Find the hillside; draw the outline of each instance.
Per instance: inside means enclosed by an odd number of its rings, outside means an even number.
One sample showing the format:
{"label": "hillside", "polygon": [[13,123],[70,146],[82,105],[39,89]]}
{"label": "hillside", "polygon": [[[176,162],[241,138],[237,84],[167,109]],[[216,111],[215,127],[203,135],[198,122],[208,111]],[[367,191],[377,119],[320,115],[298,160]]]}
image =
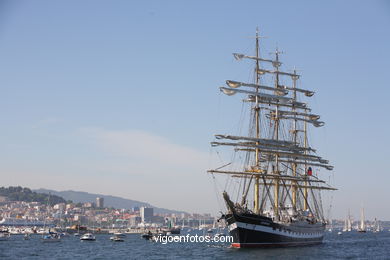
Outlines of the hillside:
{"label": "hillside", "polygon": [[11,186],[7,188],[5,187],[0,187],[0,196],[3,196],[8,198],[8,200],[14,201],[35,202],[39,202],[44,204],[48,203],[52,205],[59,203],[66,203],[66,200],[64,199],[60,196],[52,194],[49,193],[51,192],[37,192],[33,191],[28,188],[24,188],[19,186],[17,187],[13,187]]}
{"label": "hillside", "polygon": [[76,203],[95,202],[97,197],[104,198],[104,206],[107,207],[130,209],[134,207],[153,207],[156,214],[157,213],[174,213],[178,214],[183,213],[183,211],[179,211],[161,208],[156,207],[148,203],[119,197],[108,195],[96,194],[84,192],[68,190],[66,191],[57,191],[45,189],[41,189],[43,188],[34,191],[41,193],[48,193],[57,195],[62,197],[67,200],[70,200]]}

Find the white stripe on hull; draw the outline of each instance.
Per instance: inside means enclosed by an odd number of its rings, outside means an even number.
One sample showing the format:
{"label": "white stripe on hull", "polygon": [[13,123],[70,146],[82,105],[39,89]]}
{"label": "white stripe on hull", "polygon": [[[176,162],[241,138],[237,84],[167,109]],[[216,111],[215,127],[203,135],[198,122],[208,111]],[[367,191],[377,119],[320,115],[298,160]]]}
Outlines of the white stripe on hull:
{"label": "white stripe on hull", "polygon": [[229,230],[230,231],[231,231],[237,228],[241,228],[251,230],[264,232],[282,236],[294,238],[307,238],[312,239],[317,238],[319,239],[323,237],[324,233],[322,232],[305,233],[299,232],[293,232],[291,231],[274,229],[271,227],[264,226],[260,225],[244,223],[240,222],[236,222],[234,223],[233,223],[228,226]]}

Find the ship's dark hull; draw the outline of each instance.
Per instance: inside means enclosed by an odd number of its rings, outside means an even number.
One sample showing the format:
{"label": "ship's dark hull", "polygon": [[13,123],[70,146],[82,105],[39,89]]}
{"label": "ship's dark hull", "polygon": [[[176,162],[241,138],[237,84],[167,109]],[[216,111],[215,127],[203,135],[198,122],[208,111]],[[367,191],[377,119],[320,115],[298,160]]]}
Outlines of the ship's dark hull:
{"label": "ship's dark hull", "polygon": [[283,224],[275,223],[269,218],[252,214],[229,214],[224,216],[228,224],[229,232],[233,238],[232,247],[240,248],[253,247],[280,247],[313,245],[322,243],[325,229],[325,224],[319,223],[310,223],[307,221],[295,222]]}

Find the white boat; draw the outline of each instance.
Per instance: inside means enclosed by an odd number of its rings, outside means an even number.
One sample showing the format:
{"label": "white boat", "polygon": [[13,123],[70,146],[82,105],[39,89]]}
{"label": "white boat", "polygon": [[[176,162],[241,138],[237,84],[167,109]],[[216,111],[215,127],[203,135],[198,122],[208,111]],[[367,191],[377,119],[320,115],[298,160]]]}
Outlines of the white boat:
{"label": "white boat", "polygon": [[10,237],[10,233],[6,232],[0,232],[0,241],[5,241],[9,239]]}
{"label": "white boat", "polygon": [[341,235],[342,235],[342,232],[341,231],[336,234]]}
{"label": "white boat", "polygon": [[48,233],[48,229],[47,231],[45,228],[41,228],[37,230],[37,234],[44,234]]}
{"label": "white boat", "polygon": [[96,239],[96,238],[93,234],[89,233],[87,233],[80,237],[80,240],[85,241],[95,241]]}
{"label": "white boat", "polygon": [[18,228],[11,228],[9,231],[10,234],[15,235],[20,235],[21,234],[21,230]]}
{"label": "white boat", "polygon": [[114,242],[124,242],[124,239],[121,237],[117,236],[114,236],[110,237],[110,240]]}
{"label": "white boat", "polygon": [[116,237],[123,238],[127,236],[123,233],[119,232],[115,232],[114,235]]}

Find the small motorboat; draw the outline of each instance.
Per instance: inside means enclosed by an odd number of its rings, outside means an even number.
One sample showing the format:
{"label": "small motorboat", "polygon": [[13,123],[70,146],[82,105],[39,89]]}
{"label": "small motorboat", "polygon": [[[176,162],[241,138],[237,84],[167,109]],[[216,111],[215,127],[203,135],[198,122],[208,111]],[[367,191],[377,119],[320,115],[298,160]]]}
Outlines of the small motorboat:
{"label": "small motorboat", "polygon": [[342,232],[339,232],[336,234],[341,235],[342,235]]}
{"label": "small motorboat", "polygon": [[96,238],[93,234],[89,233],[87,233],[82,236],[80,238],[81,241],[95,241],[96,239]]}
{"label": "small motorboat", "polygon": [[29,240],[31,238],[29,233],[25,233],[23,237],[24,240]]}
{"label": "small motorboat", "polygon": [[113,236],[109,238],[111,239],[110,240],[114,242],[124,242],[124,239],[118,236]]}
{"label": "small motorboat", "polygon": [[60,236],[56,234],[48,234],[50,235],[46,235],[42,237],[42,242],[48,243],[55,242],[60,242],[61,240],[60,241]]}
{"label": "small motorboat", "polygon": [[142,238],[146,240],[149,240],[153,238],[153,234],[149,231],[150,232],[141,235]]}
{"label": "small motorboat", "polygon": [[6,232],[0,232],[0,241],[5,241],[9,239],[10,237],[10,233]]}
{"label": "small motorboat", "polygon": [[116,232],[115,231],[114,236],[121,238],[127,237],[126,236],[126,234],[118,232]]}

